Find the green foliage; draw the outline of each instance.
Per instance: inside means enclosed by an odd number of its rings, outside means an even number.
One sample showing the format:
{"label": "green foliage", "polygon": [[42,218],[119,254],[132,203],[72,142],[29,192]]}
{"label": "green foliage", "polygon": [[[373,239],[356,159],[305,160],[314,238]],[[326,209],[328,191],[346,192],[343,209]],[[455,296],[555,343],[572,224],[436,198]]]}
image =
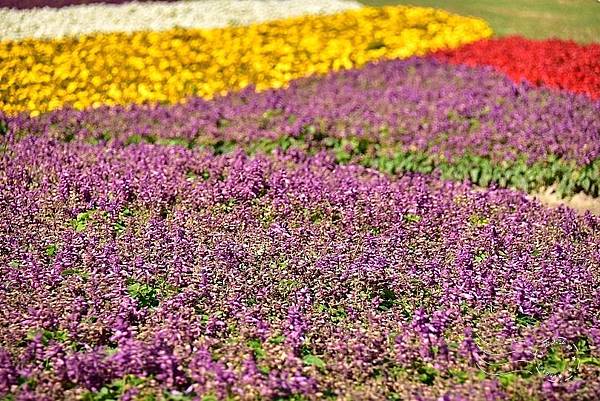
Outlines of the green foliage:
{"label": "green foliage", "polygon": [[181,137],[167,138],[160,138],[160,137],[156,139],[156,144],[160,145],[173,146],[180,146],[186,148],[191,149],[193,148],[195,144],[193,139],[189,139]]}
{"label": "green foliage", "polygon": [[85,271],[81,269],[73,268],[69,269],[66,269],[61,272],[62,277],[75,276],[81,277],[86,282],[89,278],[89,272]]}
{"label": "green foliage", "polygon": [[262,347],[262,342],[258,339],[252,339],[247,342],[248,347],[253,351],[254,355],[257,360],[264,359],[267,355],[266,353]]}
{"label": "green foliage", "polygon": [[538,320],[533,316],[528,315],[521,312],[522,311],[517,311],[515,318],[515,321],[518,326],[525,327],[532,326],[538,323]]}
{"label": "green foliage", "polygon": [[42,329],[40,330],[32,330],[28,332],[27,336],[27,340],[30,341],[36,338],[36,337],[41,336],[41,341],[43,345],[47,345],[51,342],[57,342],[64,343],[69,340],[69,335],[67,331],[61,330],[52,331],[50,330]]}
{"label": "green foliage", "polygon": [[308,398],[307,398],[300,394],[289,394],[291,395],[281,396],[274,398],[274,401],[308,401]]}
{"label": "green foliage", "polygon": [[111,137],[110,133],[108,130],[104,130],[102,133],[95,136],[85,137],[84,141],[89,144],[96,145],[110,141]]}
{"label": "green foliage", "polygon": [[303,356],[303,362],[307,365],[314,366],[320,369],[325,369],[326,365],[324,361],[319,357],[315,355],[310,354]]}
{"label": "green foliage", "polygon": [[468,373],[462,370],[458,369],[449,369],[448,374],[449,372],[450,377],[454,378],[458,383],[462,384],[466,382],[468,378]]}
{"label": "green foliage", "polygon": [[473,261],[477,265],[481,263],[487,259],[489,255],[484,251],[482,250],[480,250],[475,253]]}
{"label": "green foliage", "polygon": [[486,218],[475,213],[469,217],[469,221],[470,225],[476,227],[476,228],[480,228],[484,227],[489,224],[489,219]]}
{"label": "green foliage", "polygon": [[598,196],[598,184],[600,180],[600,159],[580,170],[576,166],[565,164],[562,160],[551,157],[546,161],[528,165],[526,161],[522,159],[511,162],[496,163],[489,159],[478,156],[466,155],[451,161],[437,159],[433,156],[422,156],[410,157],[406,160],[416,160],[418,164],[412,165],[406,161],[397,163],[394,167],[394,173],[400,173],[406,171],[425,172],[432,163],[436,170],[440,171],[443,178],[460,181],[467,179],[480,186],[486,187],[494,183],[502,187],[510,187],[529,192],[556,184],[558,195],[562,197],[572,195],[581,191],[593,196]]}
{"label": "green foliage", "polygon": [[369,232],[370,232],[374,235],[379,235],[381,232],[381,228],[380,228],[376,226],[373,226],[369,227]]}
{"label": "green foliage", "polygon": [[345,308],[342,306],[332,306],[325,304],[319,303],[316,308],[318,312],[322,313],[326,313],[330,318],[332,322],[337,323],[342,321],[346,319],[347,315]]}
{"label": "green foliage", "polygon": [[231,198],[217,204],[216,207],[217,210],[224,213],[229,213],[234,210],[235,207],[237,203],[236,199],[232,198]]}
{"label": "green foliage", "polygon": [[502,372],[497,375],[497,376],[500,383],[503,387],[507,387],[511,385],[516,381],[519,379],[519,375],[517,373],[513,372]]}
{"label": "green foliage", "polygon": [[114,225],[114,229],[117,234],[121,234],[125,231],[128,218],[133,216],[133,212],[128,208],[126,208],[120,212],[118,218],[117,222]]}
{"label": "green foliage", "polygon": [[143,140],[142,136],[137,134],[135,134],[127,137],[125,141],[125,145],[140,144]]}
{"label": "green foliage", "polygon": [[381,301],[378,307],[379,310],[384,311],[391,309],[397,302],[397,297],[394,291],[388,287],[384,287],[377,293]]}
{"label": "green foliage", "polygon": [[408,223],[416,223],[422,220],[421,216],[415,214],[409,213],[408,213],[404,215],[404,221]]}
{"label": "green foliage", "polygon": [[158,294],[158,290],[150,285],[134,282],[128,286],[128,292],[131,297],[138,301],[139,304],[143,307],[157,307],[159,304]]}
{"label": "green foliage", "polygon": [[34,389],[37,387],[38,381],[34,378],[29,377],[21,375],[19,375],[17,379],[17,384],[18,382],[19,387],[24,388]]}
{"label": "green foliage", "polygon": [[188,395],[180,393],[176,394],[169,392],[165,392],[163,395],[165,401],[190,401],[194,400],[195,397]]}
{"label": "green foliage", "polygon": [[[600,158],[584,166],[578,166],[551,155],[546,160],[530,163],[524,159],[495,161],[487,157],[467,154],[448,160],[443,157],[423,151],[407,151],[398,147],[384,145],[373,140],[355,137],[340,138],[328,136],[323,125],[310,124],[303,127],[298,137],[282,136],[275,139],[263,138],[247,144],[221,140],[204,144],[216,155],[228,153],[240,146],[250,154],[261,153],[270,154],[277,149],[283,150],[298,149],[314,154],[323,149],[329,150],[339,164],[356,163],[391,174],[399,175],[412,172],[428,174],[436,171],[440,173],[442,178],[458,181],[468,180],[481,187],[487,187],[493,184],[503,187],[509,187],[529,192],[555,185],[558,197],[565,197],[581,192],[595,197],[600,196]],[[466,118],[451,110],[447,115],[450,120],[465,120],[473,130],[478,128],[479,120],[473,117]],[[196,146],[195,142],[180,138],[158,139],[157,143],[167,145]],[[278,115],[278,111],[268,110],[262,116],[263,125]],[[135,142],[149,139],[133,136],[127,140]],[[480,221],[477,225],[481,226],[485,221]],[[480,114],[487,113],[485,108]]]}
{"label": "green foliage", "polygon": [[480,186],[485,187],[495,184],[504,187],[510,187],[529,192],[555,185],[557,194],[561,197],[569,196],[579,192],[583,192],[592,196],[600,196],[600,158],[582,168],[552,156],[546,160],[529,165],[527,161],[523,159],[512,161],[495,162],[488,158],[466,154],[451,161],[421,152],[413,152],[397,151],[392,155],[380,153],[375,156],[361,161],[363,165],[393,174],[402,174],[408,172],[430,173],[435,170],[441,173],[442,178],[458,181],[468,180]]}
{"label": "green foliage", "polygon": [[[128,375],[123,378],[117,379],[101,388],[96,392],[87,392],[82,395],[82,401],[118,401],[123,394],[129,389],[136,387],[143,386],[147,380],[146,378],[142,378],[132,375]],[[149,397],[145,397],[144,400],[150,401]]]}
{"label": "green foliage", "polygon": [[250,144],[248,144],[246,148],[247,152],[251,154],[260,153],[270,154],[277,149],[280,149],[286,151],[291,148],[308,150],[308,144],[303,139],[289,136],[283,136],[276,139],[260,139]]}
{"label": "green foliage", "polygon": [[600,358],[596,357],[591,354],[590,346],[587,338],[582,338],[573,343],[557,343],[552,345],[548,350],[544,356],[533,361],[524,369],[522,374],[525,376],[534,375],[555,376],[563,374],[572,375],[576,375],[584,365],[591,365],[600,366]]}
{"label": "green foliage", "polygon": [[267,129],[271,127],[272,122],[273,118],[274,118],[283,114],[284,110],[278,109],[269,109],[263,113],[259,122],[259,129]]}
{"label": "green foliage", "polygon": [[109,131],[106,130],[102,132],[102,133],[98,138],[99,142],[100,141],[108,142],[110,140],[111,136]]}
{"label": "green foliage", "polygon": [[301,284],[299,281],[292,279],[281,279],[277,285],[277,289],[282,295],[286,297],[295,291],[299,288]]}
{"label": "green foliage", "polygon": [[428,385],[432,385],[438,375],[438,371],[433,367],[429,365],[422,365],[417,368],[417,372],[418,376],[417,377],[420,382]]}
{"label": "green foliage", "polygon": [[[118,401],[120,397],[121,391],[119,390],[114,390],[111,388],[104,386],[99,391],[95,392],[89,392],[82,395],[82,401]],[[119,391],[117,394],[116,391]]]}
{"label": "green foliage", "polygon": [[219,140],[211,145],[210,145],[214,154],[216,155],[220,155],[232,152],[235,148],[236,146],[236,142],[234,141],[227,141]]}
{"label": "green foliage", "polygon": [[[586,365],[600,366],[600,358],[592,355],[587,338],[581,338],[574,342],[558,341],[547,348],[543,354],[529,363],[524,368],[512,371],[502,371],[494,373],[479,372],[478,376],[482,380],[493,377],[497,378],[503,387],[509,387],[519,380],[530,380],[542,377],[547,378],[556,377],[571,378],[576,377]],[[487,366],[493,370],[502,369],[507,365],[500,363]]]}
{"label": "green foliage", "polygon": [[387,395],[387,401],[401,401],[403,400],[401,396],[398,394],[394,392],[392,392]]}
{"label": "green foliage", "polygon": [[219,118],[216,123],[216,127],[220,129],[223,128],[229,127],[231,125],[231,121],[225,118]]}
{"label": "green foliage", "polygon": [[269,342],[275,345],[277,345],[282,344],[285,340],[285,336],[283,335],[278,335],[274,337],[273,336],[270,340],[269,338]]}
{"label": "green foliage", "polygon": [[82,212],[78,214],[74,220],[72,220],[71,224],[74,229],[78,232],[81,232],[85,230],[89,221],[95,212],[95,210],[87,210],[89,211]]}
{"label": "green foliage", "polygon": [[47,246],[45,250],[45,254],[49,257],[52,257],[56,255],[58,249],[56,244],[52,244],[48,246]]}

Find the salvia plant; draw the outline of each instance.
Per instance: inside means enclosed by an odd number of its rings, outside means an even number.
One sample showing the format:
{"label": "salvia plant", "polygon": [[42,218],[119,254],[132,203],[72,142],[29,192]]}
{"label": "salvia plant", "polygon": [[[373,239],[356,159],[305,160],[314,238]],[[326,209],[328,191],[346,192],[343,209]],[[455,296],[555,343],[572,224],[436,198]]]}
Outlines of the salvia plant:
{"label": "salvia plant", "polygon": [[96,144],[115,143],[133,144],[142,142],[189,147],[208,147],[221,154],[242,146],[250,151],[300,148],[314,153],[323,150],[331,151],[339,162],[353,162],[395,173],[437,171],[445,178],[471,181],[481,186],[496,185],[530,191],[554,185],[562,197],[582,191],[596,197],[600,191],[600,103],[583,96],[532,87],[526,83],[517,84],[490,69],[448,65],[429,59],[415,58],[405,61],[387,61],[368,65],[365,69],[336,72],[324,77],[313,77],[294,81],[289,88],[255,93],[252,88],[210,101],[193,98],[186,103],[173,106],[156,106],[103,107],[82,111],[63,109],[34,118],[26,115],[0,117],[0,132],[17,139],[28,135],[47,136],[63,142],[84,140]]}
{"label": "salvia plant", "polygon": [[[59,123],[97,124],[84,133],[77,130],[69,142],[58,136],[52,114],[42,121],[9,121],[0,172],[0,394],[8,400],[55,399],[108,400],[453,400],[592,400],[600,397],[600,220],[591,214],[579,215],[567,208],[549,209],[515,191],[495,188],[481,190],[434,175],[411,173],[392,175],[353,163],[341,164],[331,149],[325,150],[279,145],[269,152],[256,147],[251,155],[224,142],[212,148],[162,144],[169,136],[152,143],[129,141],[128,119],[142,119],[157,113],[169,124],[170,109],[135,109],[120,116],[105,109],[82,113],[66,111]],[[101,128],[101,118],[111,118],[117,127],[109,140],[90,141]],[[231,121],[215,131],[230,136],[241,121],[224,111],[213,117]],[[164,132],[183,137],[181,131],[163,128]],[[138,132],[145,137],[158,131]],[[34,127],[46,127],[35,135]]]}

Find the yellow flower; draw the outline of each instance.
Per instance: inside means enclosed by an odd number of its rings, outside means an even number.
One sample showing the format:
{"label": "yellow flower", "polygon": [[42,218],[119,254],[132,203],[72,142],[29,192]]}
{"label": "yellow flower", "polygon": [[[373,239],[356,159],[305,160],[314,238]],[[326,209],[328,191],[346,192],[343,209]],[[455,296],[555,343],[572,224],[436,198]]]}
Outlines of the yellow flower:
{"label": "yellow flower", "polygon": [[208,98],[253,84],[260,90],[285,86],[294,79],[315,73],[322,74],[332,70],[355,68],[375,60],[420,55],[443,48],[459,46],[491,35],[492,31],[483,20],[451,14],[437,9],[399,6],[378,8],[364,8],[326,16],[309,16],[268,22],[255,25],[207,30],[174,29],[161,32],[147,32],[102,34],[53,40],[0,41],[0,104],[3,111],[12,114],[24,111],[36,114],[69,105],[80,109],[101,104],[120,104],[154,102],[177,103],[193,95]]}

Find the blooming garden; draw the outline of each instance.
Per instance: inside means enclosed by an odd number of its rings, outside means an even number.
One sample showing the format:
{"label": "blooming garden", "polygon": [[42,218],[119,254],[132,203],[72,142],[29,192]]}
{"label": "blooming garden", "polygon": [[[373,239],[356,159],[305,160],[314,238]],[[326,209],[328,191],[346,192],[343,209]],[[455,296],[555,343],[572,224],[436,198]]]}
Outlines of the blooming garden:
{"label": "blooming garden", "polygon": [[[600,197],[600,44],[494,36],[486,21],[430,8],[395,6],[372,8],[350,1],[315,2],[265,0],[164,2],[0,1],[0,144],[0,400],[425,400],[600,400],[600,217],[592,212],[544,205],[534,195],[552,186],[560,199],[579,194]],[[102,15],[106,23],[82,22],[91,15]]]}

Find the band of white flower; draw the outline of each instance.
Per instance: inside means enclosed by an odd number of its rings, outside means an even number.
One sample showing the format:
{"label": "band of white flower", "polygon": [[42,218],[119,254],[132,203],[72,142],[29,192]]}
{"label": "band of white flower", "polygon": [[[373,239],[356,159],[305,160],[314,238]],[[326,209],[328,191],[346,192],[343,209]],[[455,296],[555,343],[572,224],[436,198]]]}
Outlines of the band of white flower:
{"label": "band of white flower", "polygon": [[263,21],[312,14],[327,14],[360,7],[359,2],[348,0],[209,0],[205,1],[187,1],[142,3],[134,2],[117,5],[111,4],[96,4],[71,6],[58,9],[42,8],[23,10],[0,8],[0,39],[51,38],[81,35],[100,32],[130,32],[144,30],[164,30],[176,27],[189,28],[214,28],[235,25],[244,25]]}

